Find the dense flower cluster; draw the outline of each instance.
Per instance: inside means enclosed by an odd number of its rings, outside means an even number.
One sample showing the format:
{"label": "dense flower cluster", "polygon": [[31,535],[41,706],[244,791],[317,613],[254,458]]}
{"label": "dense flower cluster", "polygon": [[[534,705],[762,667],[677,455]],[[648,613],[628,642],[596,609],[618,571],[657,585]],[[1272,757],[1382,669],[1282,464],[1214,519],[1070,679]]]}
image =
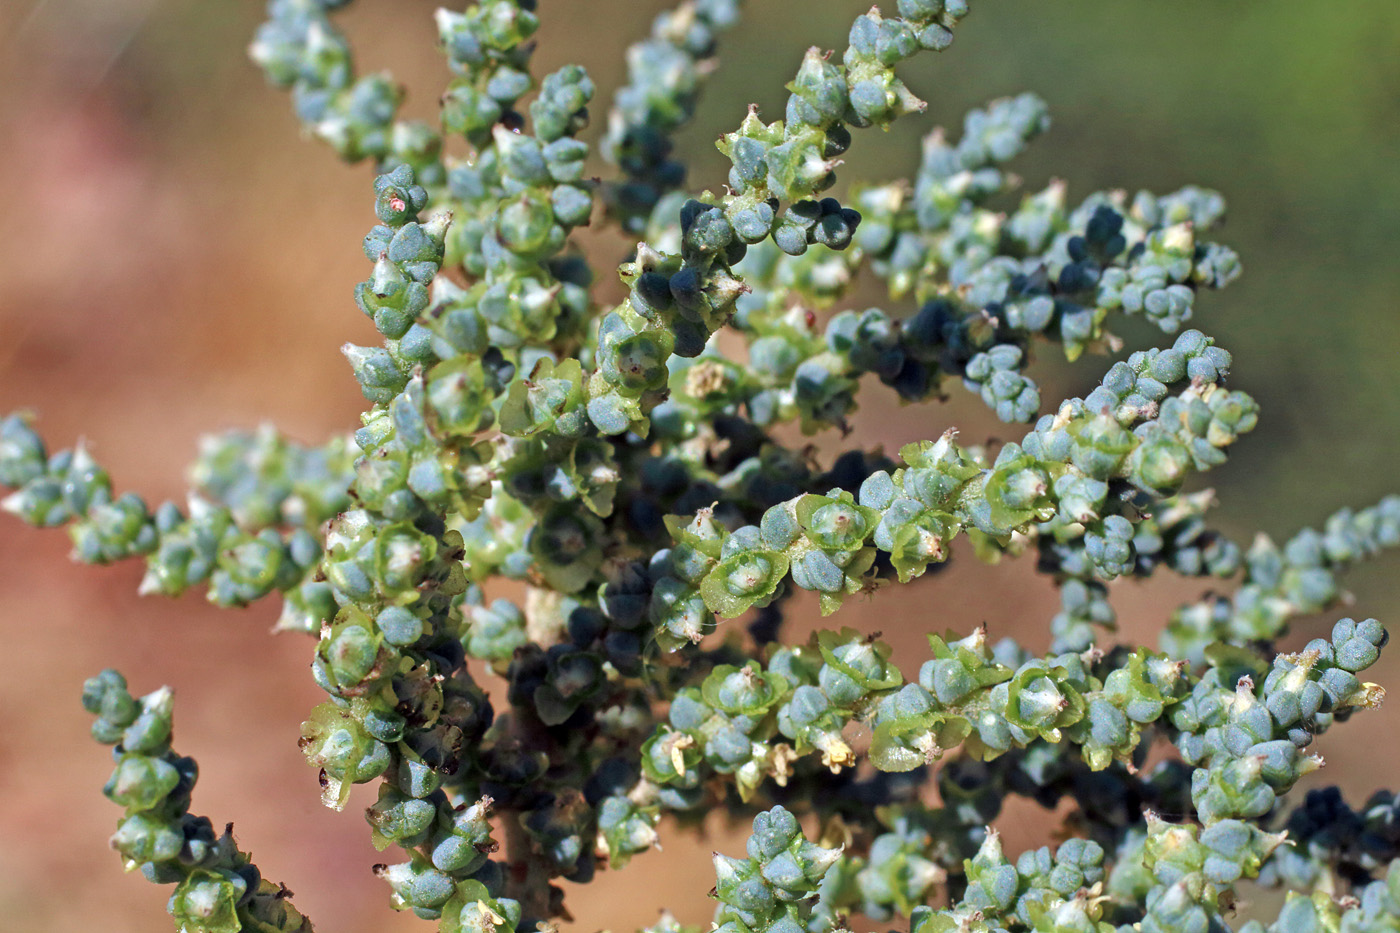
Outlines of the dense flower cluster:
{"label": "dense flower cluster", "polygon": [[289,903],[290,891],[263,878],[250,856],[236,848],[230,823],[222,834],[216,834],[210,819],[188,812],[198,773],[197,762],[172,751],[173,697],[166,687],[138,699],[131,697],[124,677],[109,669],[85,682],[81,702],[95,717],[92,738],[113,747],[114,770],[103,790],[107,797],[126,811],[110,843],[131,870],[139,870],[149,882],[176,885],[168,906],[178,928],[223,933],[247,930],[257,933],[309,933],[312,925]]}
{"label": "dense flower cluster", "polygon": [[[27,415],[0,419],[3,506],[34,526],[67,526],[81,561],[146,560],[144,591],[175,596],[202,582],[219,606],[282,595],[281,627],[315,639],[312,676],[327,696],[302,725],[301,744],[330,807],[344,808],[353,785],[378,783],[366,817],[374,846],[405,853],[377,869],[393,904],[454,933],[528,932],[567,916],[557,878],[583,883],[656,847],[665,824],[690,825],[716,805],[754,820],[746,858],[715,857],[720,933],[830,933],[862,916],[924,933],[1218,933],[1239,881],[1286,884],[1293,893],[1268,933],[1391,931],[1400,912],[1400,808],[1387,792],[1356,810],[1316,789],[1291,808],[1281,800],[1321,762],[1308,751],[1316,734],[1381,700],[1381,688],[1359,680],[1388,640],[1378,621],[1345,619],[1297,653],[1277,649],[1290,619],[1337,604],[1341,569],[1400,542],[1400,497],[1338,515],[1279,546],[1263,536],[1244,548],[1206,524],[1212,496],[1195,485],[1258,420],[1255,401],[1225,384],[1234,360],[1193,322],[1198,294],[1237,277],[1236,254],[1204,237],[1225,209],[1215,192],[1095,193],[1072,205],[1060,181],[1019,198],[1008,164],[1050,125],[1045,102],[1026,94],[969,113],[959,139],[930,133],[915,178],[830,193],[853,132],[924,109],[893,69],[918,53],[949,48],[967,0],[906,0],[856,16],[844,54],[806,53],[780,119],[765,123],[755,108],[717,144],[731,164],[722,193],[690,190],[673,136],[689,119],[739,0],[684,0],[631,49],[599,143],[609,176],[596,179],[588,126],[597,87],[577,64],[535,80],[529,64],[540,17],[533,0],[483,0],[435,18],[450,77],[437,127],[397,119],[403,92],[387,75],[358,76],[332,14],[348,0],[273,0],[250,52],[311,133],[348,160],[375,163],[367,277],[352,293],[383,342],[342,348],[368,406],[353,438],[305,448],[268,429],[207,440],[194,467],[188,508],[119,493],[82,445],[50,455]],[[178,885],[169,907],[181,931],[300,930],[310,926],[232,843],[187,812],[195,765],[171,751],[169,691],[133,700],[119,674],[103,672],[83,692],[97,738],[117,748],[108,796],[127,809],[113,845],[151,880]],[[1030,556],[1062,593],[1041,655],[943,612],[960,630],[932,632],[917,671],[875,636],[844,627],[785,644],[782,623],[805,590],[825,615],[888,581],[926,587],[963,539],[980,560]],[[941,398],[951,378],[1018,429],[1002,444],[963,445],[952,430],[885,454],[851,449],[827,463],[781,438],[849,427],[863,383],[881,382],[911,404]],[[1108,583],[1158,572],[1238,581],[1236,589],[1171,613],[1158,650],[1115,642]],[[1027,367],[1050,344],[1071,359],[1118,352],[1118,314],[1150,320],[1171,342],[1112,361],[1088,395],[1047,406]],[[1064,843],[1009,858],[991,825],[1010,795],[1068,811]],[[631,237],[618,303],[604,303],[578,233],[595,222]],[[891,308],[849,307],[859,273],[878,279]],[[655,933],[687,930],[667,915]]]}

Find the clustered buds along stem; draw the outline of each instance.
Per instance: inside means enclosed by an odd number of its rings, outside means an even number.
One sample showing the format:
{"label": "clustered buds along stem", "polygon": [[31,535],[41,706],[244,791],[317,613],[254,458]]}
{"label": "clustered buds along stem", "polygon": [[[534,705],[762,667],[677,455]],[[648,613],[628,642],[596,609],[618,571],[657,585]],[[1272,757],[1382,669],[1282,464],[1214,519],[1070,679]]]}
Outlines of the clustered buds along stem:
{"label": "clustered buds along stem", "polygon": [[[547,930],[567,913],[557,878],[581,884],[656,847],[667,826],[695,824],[708,807],[754,819],[746,857],[714,856],[719,933],[834,933],[855,914],[920,933],[1215,933],[1225,931],[1236,884],[1249,881],[1292,889],[1269,933],[1400,933],[1400,803],[1387,791],[1353,811],[1334,790],[1280,803],[1319,764],[1313,737],[1382,699],[1381,687],[1359,680],[1388,640],[1378,621],[1345,619],[1295,653],[1276,647],[1292,617],[1335,607],[1341,569],[1400,543],[1400,496],[1336,516],[1280,545],[1263,536],[1245,548],[1206,525],[1212,495],[1191,485],[1257,425],[1255,400],[1227,384],[1233,356],[1195,328],[1197,297],[1239,275],[1235,252],[1206,238],[1224,215],[1221,196],[1192,186],[1164,195],[1102,191],[1072,203],[1062,181],[1018,197],[1009,164],[1050,126],[1046,103],[1027,93],[969,112],[959,138],[929,133],[913,180],[854,184],[841,200],[830,194],[855,133],[925,109],[894,69],[913,56],[950,47],[969,0],[901,0],[855,17],[844,53],[808,51],[779,118],[766,123],[754,107],[717,145],[731,166],[711,191],[691,190],[676,134],[690,119],[741,0],[684,0],[630,50],[593,165],[587,132],[596,88],[584,67],[567,64],[537,82],[530,65],[541,17],[534,0],[483,0],[435,16],[450,75],[437,127],[397,117],[404,92],[385,74],[358,76],[333,14],[349,0],[271,0],[250,52],[308,130],[347,160],[375,164],[367,277],[352,295],[383,341],[342,349],[368,406],[352,439],[305,448],[268,429],[208,439],[194,467],[188,508],[120,493],[82,444],[51,455],[26,415],[0,419],[2,506],[34,526],[68,528],[81,561],[146,560],[142,591],[174,596],[202,582],[221,607],[282,595],[281,628],[314,638],[311,674],[326,696],[301,725],[301,745],[330,807],[344,808],[354,784],[378,784],[366,816],[373,845],[403,854],[376,869],[393,905],[453,933]],[[188,812],[196,766],[171,750],[171,693],[136,699],[110,670],[87,682],[82,699],[117,763],[105,793],[125,811],[112,845],[151,881],[176,885],[169,910],[183,932],[303,931],[310,925],[232,840]],[[926,588],[962,538],[983,561],[1031,555],[1062,595],[1047,651],[1033,653],[945,607],[924,659],[901,659],[878,637],[847,627],[784,643],[782,625],[806,589],[824,616],[888,581]],[[886,454],[852,448],[826,463],[784,438],[850,427],[865,375],[910,403],[928,403],[959,382],[1017,430],[999,444],[963,445],[951,429]],[[1156,649],[1117,641],[1108,583],[1165,569],[1239,585],[1170,614]],[[1125,315],[1141,317],[1171,337],[1112,363],[1089,394],[1048,406],[1027,369],[1048,346],[1071,361],[1120,349],[1111,328]],[[1012,794],[1069,812],[1061,845],[1008,856],[991,824]],[[581,232],[593,224],[629,238],[617,303],[604,302]],[[877,280],[890,308],[853,307],[858,274]],[[649,931],[689,930],[666,914]]]}

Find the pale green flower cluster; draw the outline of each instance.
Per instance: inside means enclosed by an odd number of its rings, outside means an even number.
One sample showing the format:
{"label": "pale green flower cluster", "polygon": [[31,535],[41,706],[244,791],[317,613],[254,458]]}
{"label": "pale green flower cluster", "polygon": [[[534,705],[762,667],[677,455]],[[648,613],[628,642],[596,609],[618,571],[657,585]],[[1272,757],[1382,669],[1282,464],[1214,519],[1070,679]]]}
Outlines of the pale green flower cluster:
{"label": "pale green flower cluster", "polygon": [[[343,808],[354,784],[378,784],[366,816],[374,846],[404,853],[376,870],[393,904],[453,933],[543,930],[568,915],[557,879],[579,883],[650,851],[670,824],[693,825],[711,807],[754,819],[746,858],[715,857],[720,933],[827,933],[868,918],[922,933],[1223,933],[1238,882],[1286,883],[1293,892],[1269,933],[1395,931],[1400,908],[1400,809],[1384,794],[1355,812],[1325,791],[1290,809],[1279,801],[1320,762],[1308,750],[1316,734],[1381,701],[1382,689],[1359,679],[1388,640],[1378,621],[1345,619],[1297,653],[1277,649],[1290,618],[1336,605],[1342,568],[1400,542],[1400,497],[1339,515],[1281,545],[1262,537],[1245,549],[1207,526],[1211,495],[1195,486],[1258,421],[1255,400],[1227,384],[1234,359],[1196,328],[1198,297],[1238,276],[1236,254],[1205,237],[1225,209],[1215,192],[1097,193],[1071,204],[1060,181],[1021,197],[1009,165],[1050,123],[1045,102],[1026,94],[971,112],[958,139],[931,132],[913,180],[854,185],[842,200],[829,195],[854,134],[924,109],[894,69],[915,55],[948,49],[969,10],[967,0],[905,0],[855,16],[845,52],[805,55],[780,118],[766,123],[754,109],[717,144],[732,166],[710,191],[693,189],[675,141],[742,10],[740,0],[685,0],[634,46],[600,136],[589,129],[597,88],[584,68],[569,64],[537,80],[530,61],[542,14],[533,0],[485,0],[435,16],[450,77],[437,127],[396,117],[404,92],[386,74],[359,76],[333,14],[348,0],[273,0],[250,51],[311,133],[347,160],[375,163],[365,280],[347,293],[384,339],[342,348],[368,406],[352,439],[306,448],[268,429],[213,438],[201,450],[187,507],[121,493],[82,446],[50,454],[27,415],[0,419],[2,505],[33,526],[68,528],[80,561],[146,560],[143,591],[175,596],[202,582],[219,606],[282,596],[281,628],[314,638],[311,673],[326,696],[302,725],[301,743],[329,807]],[[196,767],[171,751],[169,691],[134,700],[117,673],[89,680],[83,699],[118,761],[106,793],[126,810],[112,844],[151,880],[177,885],[169,908],[182,932],[310,929],[232,840],[187,812]],[[962,539],[984,561],[1028,557],[1061,588],[1048,651],[1034,654],[944,609],[925,658],[900,659],[877,637],[847,627],[784,643],[784,617],[813,602],[824,616],[887,582],[926,587]],[[964,445],[951,430],[905,446],[896,458],[854,448],[821,462],[782,429],[848,430],[863,387],[879,380],[904,402],[926,404],[958,381],[1016,429],[999,443]],[[1162,572],[1239,581],[1235,592],[1164,613],[1160,650],[1115,641],[1108,582]],[[1009,857],[990,825],[1010,794],[1069,809],[1063,844]],[[1047,345],[1103,374],[1087,396],[1048,405],[1028,370]],[[604,302],[584,228],[628,239],[617,303]],[[1137,315],[1173,337],[1112,362],[1117,316]],[[852,307],[858,275],[878,278],[889,308]],[[500,580],[523,584],[523,601],[501,597]],[[686,930],[668,915],[653,930]]]}

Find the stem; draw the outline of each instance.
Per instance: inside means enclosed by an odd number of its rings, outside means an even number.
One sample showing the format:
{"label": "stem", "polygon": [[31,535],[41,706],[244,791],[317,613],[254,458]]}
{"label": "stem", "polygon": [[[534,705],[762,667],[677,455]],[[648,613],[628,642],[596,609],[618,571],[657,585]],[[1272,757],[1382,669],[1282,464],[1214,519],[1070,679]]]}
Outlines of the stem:
{"label": "stem", "polygon": [[502,811],[508,873],[505,894],[520,903],[522,910],[521,929],[528,929],[533,921],[546,920],[558,915],[560,911],[551,909],[550,873],[548,865],[521,823],[522,811]]}

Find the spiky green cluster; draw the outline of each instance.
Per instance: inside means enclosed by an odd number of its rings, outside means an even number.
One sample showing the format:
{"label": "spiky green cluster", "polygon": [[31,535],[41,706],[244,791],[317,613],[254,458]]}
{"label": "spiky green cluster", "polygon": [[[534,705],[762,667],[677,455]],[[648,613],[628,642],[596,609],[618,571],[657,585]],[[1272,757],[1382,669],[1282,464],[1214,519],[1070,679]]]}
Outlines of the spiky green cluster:
{"label": "spiky green cluster", "polygon": [[1244,582],[1232,597],[1213,597],[1184,606],[1174,612],[1161,637],[1162,648],[1196,663],[1215,642],[1240,644],[1282,637],[1292,617],[1329,608],[1342,597],[1337,573],[1364,558],[1400,545],[1400,497],[1390,495],[1373,506],[1357,511],[1345,508],[1326,519],[1321,531],[1305,528],[1281,547],[1266,536],[1259,536],[1244,555]]}
{"label": "spiky green cluster", "polygon": [[125,679],[112,669],[84,682],[82,703],[96,717],[91,731],[96,741],[113,746],[114,768],[103,793],[126,812],[110,842],[130,870],[139,870],[149,882],[176,885],[167,905],[178,929],[190,933],[310,933],[312,924],[291,905],[286,887],[265,880],[249,855],[236,847],[231,823],[218,835],[209,819],[188,812],[199,769],[194,760],[172,751],[173,695],[166,687],[138,699],[131,697]]}
{"label": "spiky green cluster", "polygon": [[218,606],[244,606],[276,591],[286,599],[279,628],[312,631],[331,610],[330,592],[314,573],[323,551],[318,528],[348,503],[346,488],[352,461],[344,443],[335,441],[322,448],[300,447],[267,428],[255,434],[238,433],[208,438],[191,474],[195,487],[188,499],[188,512],[169,500],[152,511],[136,493],[115,494],[108,473],[82,445],[50,455],[24,415],[12,415],[0,420],[0,483],[15,490],[0,503],[1,508],[38,527],[68,526],[76,559],[96,564],[143,556],[147,567],[140,592],[176,596],[201,583],[208,584],[208,599]]}
{"label": "spiky green cluster", "polygon": [[[907,683],[890,661],[889,647],[850,630],[819,633],[807,647],[775,651],[767,665],[719,666],[697,688],[683,689],[672,702],[669,718],[644,747],[643,770],[656,783],[696,788],[711,774],[731,774],[746,800],[769,776],[785,784],[799,757],[820,752],[822,764],[836,771],[857,761],[845,736],[857,721],[874,730],[868,754],[876,768],[906,772],[961,744],[977,759],[990,760],[1040,741],[1075,746],[1092,770],[1132,761],[1148,725],[1169,719],[1186,763],[1199,767],[1192,784],[1196,808],[1204,815],[1264,816],[1273,805],[1273,789],[1286,789],[1318,764],[1300,753],[1340,713],[1376,705],[1379,687],[1360,683],[1352,671],[1373,663],[1387,636],[1376,622],[1340,621],[1330,642],[1318,640],[1300,654],[1280,654],[1269,669],[1241,654],[1226,655],[1197,680],[1168,656],[1144,650],[1098,659],[1070,653],[1037,659],[989,648],[981,629],[961,641],[929,636],[933,658],[921,666],[916,682]],[[1252,676],[1262,680],[1257,697]]]}
{"label": "spiky green cluster", "polygon": [[[992,462],[956,444],[951,435],[901,449],[904,469],[870,473],[855,496],[843,489],[797,497],[765,510],[758,522],[729,533],[706,508],[688,522],[667,519],[675,543],[652,610],[660,643],[673,648],[702,637],[709,628],[708,612],[731,618],[772,599],[787,579],[800,588],[818,592],[823,613],[834,612],[845,596],[862,590],[878,553],[887,558],[902,583],[923,574],[929,565],[946,560],[951,539],[965,530],[993,549],[1017,546],[1012,535],[1031,533],[1060,540],[1077,551],[1091,576],[1109,580],[1133,568],[1133,522],[1142,518],[1141,504],[1176,494],[1189,476],[1222,463],[1227,446],[1257,423],[1256,405],[1248,396],[1219,386],[1231,358],[1197,331],[1187,331],[1170,350],[1140,352],[1112,368],[1101,386],[1086,398],[1067,401],[1018,444],[1006,444]],[[1167,394],[1190,379],[1177,396]]]}
{"label": "spiky green cluster", "polygon": [[[750,113],[717,143],[732,167],[706,191],[688,187],[678,143],[740,0],[684,0],[632,48],[601,141],[605,177],[594,178],[587,127],[597,87],[578,64],[533,76],[534,37],[550,35],[533,0],[482,0],[435,16],[450,77],[436,127],[397,119],[403,92],[385,75],[358,76],[332,16],[345,0],[272,0],[251,52],[309,130],[347,159],[374,161],[373,224],[362,244],[371,269],[353,297],[383,341],[343,347],[367,405],[354,440],[304,448],[268,429],[222,435],[201,447],[188,511],[120,494],[81,444],[51,456],[24,415],[0,420],[0,483],[14,489],[3,506],[34,526],[68,526],[80,560],[146,559],[145,591],[176,595],[202,581],[220,606],[283,594],[281,627],[313,636],[312,677],[327,696],[302,723],[301,744],[330,807],[344,807],[355,784],[378,784],[365,814],[374,846],[404,853],[376,870],[393,905],[453,933],[544,931],[568,914],[557,879],[586,884],[601,867],[619,868],[715,808],[755,820],[747,858],[715,857],[721,933],[830,933],[860,915],[921,933],[1224,933],[1238,882],[1287,883],[1291,896],[1269,933],[1395,931],[1400,837],[1394,797],[1377,795],[1358,812],[1316,790],[1291,811],[1281,800],[1318,765],[1313,738],[1382,695],[1359,678],[1387,641],[1379,622],[1346,619],[1296,653],[1276,647],[1291,617],[1334,607],[1342,568],[1400,542],[1400,497],[1336,517],[1280,546],[1262,537],[1245,549],[1208,526],[1211,493],[1194,486],[1259,419],[1254,400],[1226,383],[1233,357],[1196,329],[1197,301],[1238,275],[1235,253],[1204,236],[1224,215],[1220,195],[1190,186],[1168,195],[1095,193],[1074,204],[1060,181],[1016,200],[1010,163],[1050,124],[1044,101],[1024,94],[969,113],[959,139],[930,133],[914,178],[831,193],[852,131],[924,109],[894,68],[920,51],[948,48],[966,0],[906,0],[856,16],[843,54],[807,52],[778,121]],[[194,764],[169,750],[169,693],[133,700],[116,674],[91,680],[83,698],[119,759],[108,794],[129,810],[114,844],[152,879],[178,884],[170,910],[187,930],[291,930],[307,926],[232,843],[187,812]],[[844,628],[785,644],[785,617],[814,603],[826,615],[890,582],[926,587],[960,545],[984,561],[1030,557],[1061,591],[1046,652],[997,641],[936,592],[923,619],[930,651],[916,671],[875,635]],[[1005,441],[965,447],[953,429],[900,449],[817,454],[787,433],[851,429],[864,383],[880,381],[906,403],[928,403],[958,380],[1004,421],[1031,424]],[[1158,651],[1116,639],[1110,583],[1165,571],[1240,585],[1169,614]],[[1118,314],[1146,318],[1175,341],[1100,365],[1101,383],[1085,396],[1047,406],[1031,372],[1037,347],[1053,343],[1070,359],[1118,351]],[[1008,857],[991,825],[1012,796],[1065,813],[1064,844]],[[612,302],[589,259],[616,249],[627,238]],[[888,307],[853,291],[864,272],[882,281]],[[655,933],[692,933],[668,914]],[[615,239],[585,244],[594,223]]]}
{"label": "spiky green cluster", "polygon": [[780,805],[756,816],[747,846],[748,857],[740,860],[715,853],[714,862],[717,879],[715,897],[719,901],[715,921],[717,931],[729,933],[802,933],[807,927],[818,887],[824,875],[840,855],[840,848],[826,848],[806,840],[795,817]]}

